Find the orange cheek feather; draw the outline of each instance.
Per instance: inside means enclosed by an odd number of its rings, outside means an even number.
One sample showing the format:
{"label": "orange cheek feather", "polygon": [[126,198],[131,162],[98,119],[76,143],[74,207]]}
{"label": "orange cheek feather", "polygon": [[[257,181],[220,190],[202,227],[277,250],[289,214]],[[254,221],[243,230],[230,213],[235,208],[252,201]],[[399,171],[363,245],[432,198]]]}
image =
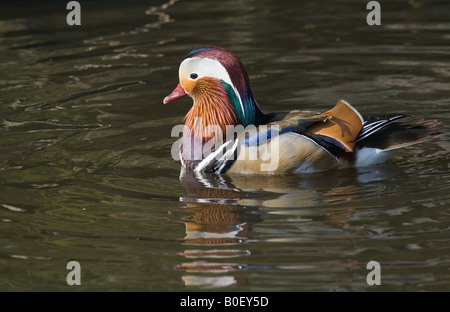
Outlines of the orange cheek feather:
{"label": "orange cheek feather", "polygon": [[192,90],[194,89],[196,82],[197,81],[194,81],[186,79],[180,79],[180,83],[185,91],[191,96],[192,96]]}
{"label": "orange cheek feather", "polygon": [[[185,117],[185,123],[191,130],[196,138],[201,139],[204,141],[216,136],[214,134],[210,137],[205,137],[205,128],[208,126],[218,125],[222,130],[224,136],[226,134],[226,125],[235,125],[237,122],[234,108],[229,101],[226,91],[220,82],[217,80],[209,78],[203,78],[196,81],[185,80],[180,82],[187,93],[194,98],[194,105]],[[201,117],[201,123],[196,126],[195,121],[196,117]]]}

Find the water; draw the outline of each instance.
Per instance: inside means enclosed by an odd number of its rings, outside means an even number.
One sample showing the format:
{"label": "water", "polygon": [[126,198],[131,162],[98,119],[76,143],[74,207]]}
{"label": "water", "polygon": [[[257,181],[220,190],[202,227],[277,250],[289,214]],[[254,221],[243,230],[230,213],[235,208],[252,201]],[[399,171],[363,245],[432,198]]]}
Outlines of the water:
{"label": "water", "polygon": [[[365,1],[205,1],[82,1],[82,27],[66,25],[66,1],[26,2],[0,5],[0,290],[5,291],[187,291],[450,291],[450,187],[449,183],[450,67],[450,3],[446,1],[382,1],[382,26],[367,26]],[[334,170],[320,173],[259,178],[250,176],[180,175],[180,164],[170,157],[172,127],[181,122],[192,102],[186,98],[163,106],[162,99],[176,87],[178,64],[191,49],[204,44],[222,45],[238,53],[249,72],[254,93],[264,112],[298,109],[327,110],[343,97],[365,115],[398,111],[439,119],[445,124],[444,133],[437,140],[401,150],[390,162],[368,169]],[[368,286],[366,264],[373,259],[381,264],[381,286]],[[81,265],[81,286],[68,286],[66,264],[73,259]]]}

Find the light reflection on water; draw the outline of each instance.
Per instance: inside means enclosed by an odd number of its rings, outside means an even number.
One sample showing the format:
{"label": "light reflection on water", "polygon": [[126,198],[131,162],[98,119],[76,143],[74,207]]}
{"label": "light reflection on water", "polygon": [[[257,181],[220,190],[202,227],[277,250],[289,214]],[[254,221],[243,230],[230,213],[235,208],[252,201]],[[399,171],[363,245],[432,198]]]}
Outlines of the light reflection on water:
{"label": "light reflection on water", "polygon": [[[218,2],[170,1],[96,4],[83,7],[83,28],[68,28],[53,9],[54,1],[20,7],[11,3],[9,10],[0,12],[0,232],[0,289],[10,291],[37,290],[67,290],[65,264],[74,259],[82,263],[83,290],[241,290],[246,291],[295,290],[375,290],[366,285],[366,262],[377,259],[382,265],[382,284],[377,290],[449,290],[449,172],[449,77],[450,67],[448,4],[417,1],[407,3],[401,0],[383,4],[383,28],[370,28],[364,24],[366,12],[356,0],[322,6],[315,2],[279,1]],[[192,103],[188,99],[162,106],[162,99],[177,83],[177,66],[189,50],[204,43],[223,45],[238,53],[248,68],[254,92],[263,111],[302,109],[325,110],[343,97],[365,114],[399,111],[442,120],[446,130],[438,140],[402,150],[388,163],[371,168],[336,170],[311,174],[269,177],[180,174],[180,164],[170,157],[172,127],[180,122]]]}

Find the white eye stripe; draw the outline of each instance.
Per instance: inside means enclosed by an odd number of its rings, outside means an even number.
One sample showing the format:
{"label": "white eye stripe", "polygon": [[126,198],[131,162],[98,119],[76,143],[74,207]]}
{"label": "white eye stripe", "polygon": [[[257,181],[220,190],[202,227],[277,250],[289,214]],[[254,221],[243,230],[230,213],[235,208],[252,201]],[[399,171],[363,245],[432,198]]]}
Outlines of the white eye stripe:
{"label": "white eye stripe", "polygon": [[[213,59],[201,57],[193,57],[185,59],[180,65],[179,72],[180,81],[184,79],[196,80],[205,77],[209,77],[218,79],[223,81],[231,86],[235,92],[236,95],[239,100],[244,117],[245,119],[245,113],[243,105],[242,100],[238,91],[235,86],[234,86],[228,73],[224,66],[218,61]],[[196,74],[197,78],[193,78]]]}
{"label": "white eye stripe", "polygon": [[205,77],[210,77],[220,79],[233,86],[231,80],[227,71],[219,61],[207,58],[194,57],[186,59],[181,63],[179,71],[180,77],[190,77],[192,73],[197,75],[197,79]]}

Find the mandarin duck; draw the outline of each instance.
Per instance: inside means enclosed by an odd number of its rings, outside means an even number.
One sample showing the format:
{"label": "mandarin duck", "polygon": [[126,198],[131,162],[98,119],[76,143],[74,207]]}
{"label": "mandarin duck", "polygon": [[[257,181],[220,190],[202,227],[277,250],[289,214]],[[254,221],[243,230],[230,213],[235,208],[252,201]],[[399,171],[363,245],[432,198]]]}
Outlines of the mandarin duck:
{"label": "mandarin duck", "polygon": [[179,156],[184,167],[195,172],[217,173],[264,174],[294,173],[326,170],[334,168],[353,166],[362,167],[372,165],[386,161],[397,149],[430,140],[440,133],[443,124],[436,120],[425,120],[420,116],[411,116],[400,113],[391,113],[383,115],[363,117],[357,110],[344,100],[339,100],[335,106],[326,112],[302,111],[263,113],[259,107],[250,88],[249,77],[243,64],[235,54],[225,48],[208,45],[192,50],[179,66],[179,83],[172,93],[163,99],[164,104],[187,95],[193,99],[193,105],[185,117],[182,137],[179,141]]}

